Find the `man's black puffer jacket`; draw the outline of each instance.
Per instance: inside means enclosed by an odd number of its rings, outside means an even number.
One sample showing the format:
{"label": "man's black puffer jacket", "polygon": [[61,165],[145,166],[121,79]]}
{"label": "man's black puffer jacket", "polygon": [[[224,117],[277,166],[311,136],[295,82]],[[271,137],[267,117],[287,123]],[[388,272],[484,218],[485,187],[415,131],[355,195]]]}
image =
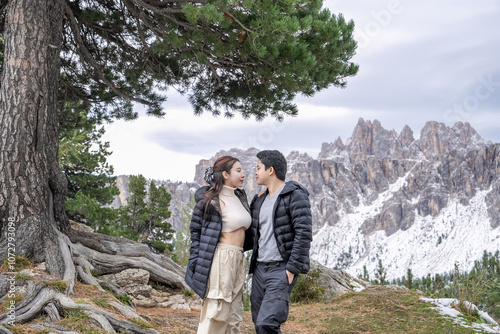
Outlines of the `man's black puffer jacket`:
{"label": "man's black puffer jacket", "polygon": [[[274,233],[279,251],[286,265],[286,269],[292,273],[297,274],[301,273],[306,274],[310,268],[309,252],[312,239],[312,219],[308,191],[301,185],[294,181],[289,181],[285,185],[276,201],[273,212]],[[262,204],[268,193],[267,191],[260,196],[256,195],[253,199],[250,206],[252,215],[252,223],[251,228],[247,230],[247,234],[245,240],[245,248],[253,248],[253,252],[249,272],[253,273],[257,260],[258,253],[259,223],[259,215]]]}
{"label": "man's black puffer jacket", "polygon": [[[211,201],[212,209],[209,214],[205,214],[205,202],[202,198],[203,193],[209,189],[207,185],[197,190],[195,196],[196,205],[194,209],[190,225],[191,241],[190,254],[185,279],[187,284],[204,300],[207,290],[207,286],[214,253],[220,237],[222,228],[222,216],[219,201],[219,197],[215,196]],[[247,197],[244,191],[240,189],[236,189],[235,194],[240,200],[245,208],[250,212]]]}

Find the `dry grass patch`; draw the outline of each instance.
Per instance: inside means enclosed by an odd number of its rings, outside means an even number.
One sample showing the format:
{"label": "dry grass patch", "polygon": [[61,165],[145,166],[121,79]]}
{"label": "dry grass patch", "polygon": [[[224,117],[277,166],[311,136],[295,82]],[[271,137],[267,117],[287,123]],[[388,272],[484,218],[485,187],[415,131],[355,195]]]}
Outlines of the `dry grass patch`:
{"label": "dry grass patch", "polygon": [[385,287],[372,287],[359,293],[349,293],[333,298],[330,303],[308,310],[302,306],[295,310],[297,320],[302,324],[308,324],[308,332],[324,334],[329,333],[349,334],[360,333],[375,333],[379,334],[392,333],[452,333],[456,334],[477,332],[471,329],[464,328],[454,323],[452,319],[446,318],[431,308],[431,304],[421,301],[415,292],[392,290]]}

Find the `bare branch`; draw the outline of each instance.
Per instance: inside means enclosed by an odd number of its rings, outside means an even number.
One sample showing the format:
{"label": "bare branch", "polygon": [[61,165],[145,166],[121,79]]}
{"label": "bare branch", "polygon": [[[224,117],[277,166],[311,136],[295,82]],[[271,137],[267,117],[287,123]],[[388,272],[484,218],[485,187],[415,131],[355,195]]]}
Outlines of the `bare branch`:
{"label": "bare branch", "polygon": [[228,12],[226,12],[223,14],[229,17],[234,21],[240,25],[243,29],[249,32],[254,33],[254,31],[245,27],[235,16]]}

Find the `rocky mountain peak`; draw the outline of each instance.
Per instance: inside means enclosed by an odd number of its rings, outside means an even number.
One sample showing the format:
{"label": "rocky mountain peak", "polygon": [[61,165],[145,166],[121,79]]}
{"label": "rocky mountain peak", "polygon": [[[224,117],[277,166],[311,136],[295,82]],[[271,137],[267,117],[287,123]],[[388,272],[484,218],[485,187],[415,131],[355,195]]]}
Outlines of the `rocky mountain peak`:
{"label": "rocky mountain peak", "polygon": [[[474,130],[469,123],[457,123],[451,127],[435,121],[427,122],[420,132],[420,139],[415,139],[411,128],[406,126],[398,133],[384,129],[378,120],[366,121],[360,118],[351,136],[344,144],[340,138],[331,143],[323,143],[318,158],[314,159],[307,154],[294,151],[287,156],[288,165],[287,180],[299,181],[309,191],[312,211],[314,236],[311,252],[312,258],[331,268],[346,269],[358,274],[366,267],[373,274],[378,259],[382,260],[392,278],[404,276],[410,267],[416,276],[453,271],[453,264],[458,260],[465,269],[486,250],[491,252],[500,248],[500,144],[493,145]],[[172,220],[177,219],[180,227],[181,208],[200,185],[204,185],[203,177],[206,168],[222,155],[231,155],[240,159],[245,175],[244,187],[250,200],[263,188],[256,183],[253,173],[256,169],[258,148],[233,149],[216,153],[214,157],[200,160],[196,168],[195,182],[188,185],[172,184],[167,188],[172,194]],[[175,201],[180,195],[184,199]]]}
{"label": "rocky mountain peak", "polygon": [[415,141],[412,129],[407,125],[405,125],[400,134],[398,138],[402,146],[406,147],[410,144]]}
{"label": "rocky mountain peak", "polygon": [[288,162],[295,161],[307,162],[311,160],[313,158],[306,153],[301,153],[297,151],[292,151],[286,158]]}
{"label": "rocky mountain peak", "polygon": [[449,127],[442,123],[434,121],[428,121],[422,129],[420,137],[415,143],[414,152],[415,156],[420,152],[427,158],[445,154],[455,150],[464,153],[471,150],[475,150],[479,149],[483,146],[492,144],[492,142],[478,134],[469,123],[458,122],[453,127]]}

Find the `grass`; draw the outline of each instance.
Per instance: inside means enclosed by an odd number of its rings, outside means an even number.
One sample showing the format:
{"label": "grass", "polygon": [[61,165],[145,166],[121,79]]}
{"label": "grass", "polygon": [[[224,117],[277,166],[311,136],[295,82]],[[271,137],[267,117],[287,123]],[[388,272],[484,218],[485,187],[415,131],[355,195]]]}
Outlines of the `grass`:
{"label": "grass", "polygon": [[0,268],[0,272],[12,272],[12,271],[16,272],[21,271],[21,270],[30,268],[30,269],[34,268],[34,267],[31,261],[27,258],[23,256],[15,256],[15,260],[13,264],[13,271],[11,268],[11,263],[7,261],[9,259],[5,259],[1,267]]}
{"label": "grass", "polygon": [[59,292],[64,292],[67,287],[67,285],[66,281],[62,280],[59,280],[55,281],[44,281],[44,283],[48,286],[52,287],[54,289]]}
{"label": "grass", "polygon": [[59,323],[63,326],[83,334],[103,334],[108,333],[101,329],[97,329],[90,326],[89,316],[81,309],[72,310],[63,312],[63,319]]}
{"label": "grass", "polygon": [[349,293],[335,297],[327,304],[319,303],[305,307],[300,306],[296,309],[292,309],[289,320],[304,328],[305,333],[318,333],[322,334],[333,333],[344,334],[365,333],[375,333],[379,334],[392,333],[452,333],[457,334],[478,332],[471,329],[462,327],[454,323],[453,319],[444,317],[432,308],[431,304],[421,301],[416,293],[411,291],[396,291],[381,287],[373,287],[358,293]]}
{"label": "grass", "polygon": [[99,307],[108,308],[110,305],[109,300],[105,299],[107,298],[100,297],[98,298],[92,298],[91,300],[95,305]]}
{"label": "grass", "polygon": [[129,296],[121,295],[115,295],[115,299],[116,298],[123,303],[127,305],[132,306],[132,301],[130,297]]}
{"label": "grass", "polygon": [[140,319],[130,319],[130,322],[132,322],[139,326],[143,328],[154,328],[154,326],[147,321]]}
{"label": "grass", "polygon": [[8,311],[12,304],[12,301],[16,306],[24,297],[23,295],[17,292],[13,293],[9,293],[7,294],[7,298],[4,299],[0,305],[0,314],[2,314]]}
{"label": "grass", "polygon": [[31,279],[31,275],[30,275],[26,273],[18,273],[17,275],[16,273],[15,279],[25,281]]}
{"label": "grass", "polygon": [[12,326],[8,325],[4,325],[5,328],[9,330],[14,334],[23,334],[24,332],[22,327],[16,325]]}
{"label": "grass", "polygon": [[[320,301],[308,304],[300,303],[291,303],[288,321],[282,327],[282,334],[324,334],[328,333],[345,334],[365,333],[370,334],[401,334],[405,333],[428,334],[469,334],[482,332],[469,328],[465,328],[454,323],[454,319],[445,317],[433,309],[433,304],[421,301],[415,291],[391,290],[386,287],[374,286],[357,293],[349,293],[335,297],[327,302]],[[160,308],[139,308],[139,314],[148,320],[127,319],[144,328],[154,328],[161,334],[195,334],[198,325],[199,317],[199,311],[188,311]],[[87,314],[82,310],[73,310],[64,314],[60,324],[74,331],[85,334],[102,334],[106,332],[91,327]],[[111,300],[113,294],[97,291],[94,287],[77,283],[75,289],[77,299],[91,301],[99,307],[107,308],[106,304]],[[250,312],[245,310],[240,328],[242,334],[255,334]],[[9,327],[13,333],[32,334],[45,333],[29,329],[25,324]],[[115,313],[112,309],[108,308],[110,312]]]}

